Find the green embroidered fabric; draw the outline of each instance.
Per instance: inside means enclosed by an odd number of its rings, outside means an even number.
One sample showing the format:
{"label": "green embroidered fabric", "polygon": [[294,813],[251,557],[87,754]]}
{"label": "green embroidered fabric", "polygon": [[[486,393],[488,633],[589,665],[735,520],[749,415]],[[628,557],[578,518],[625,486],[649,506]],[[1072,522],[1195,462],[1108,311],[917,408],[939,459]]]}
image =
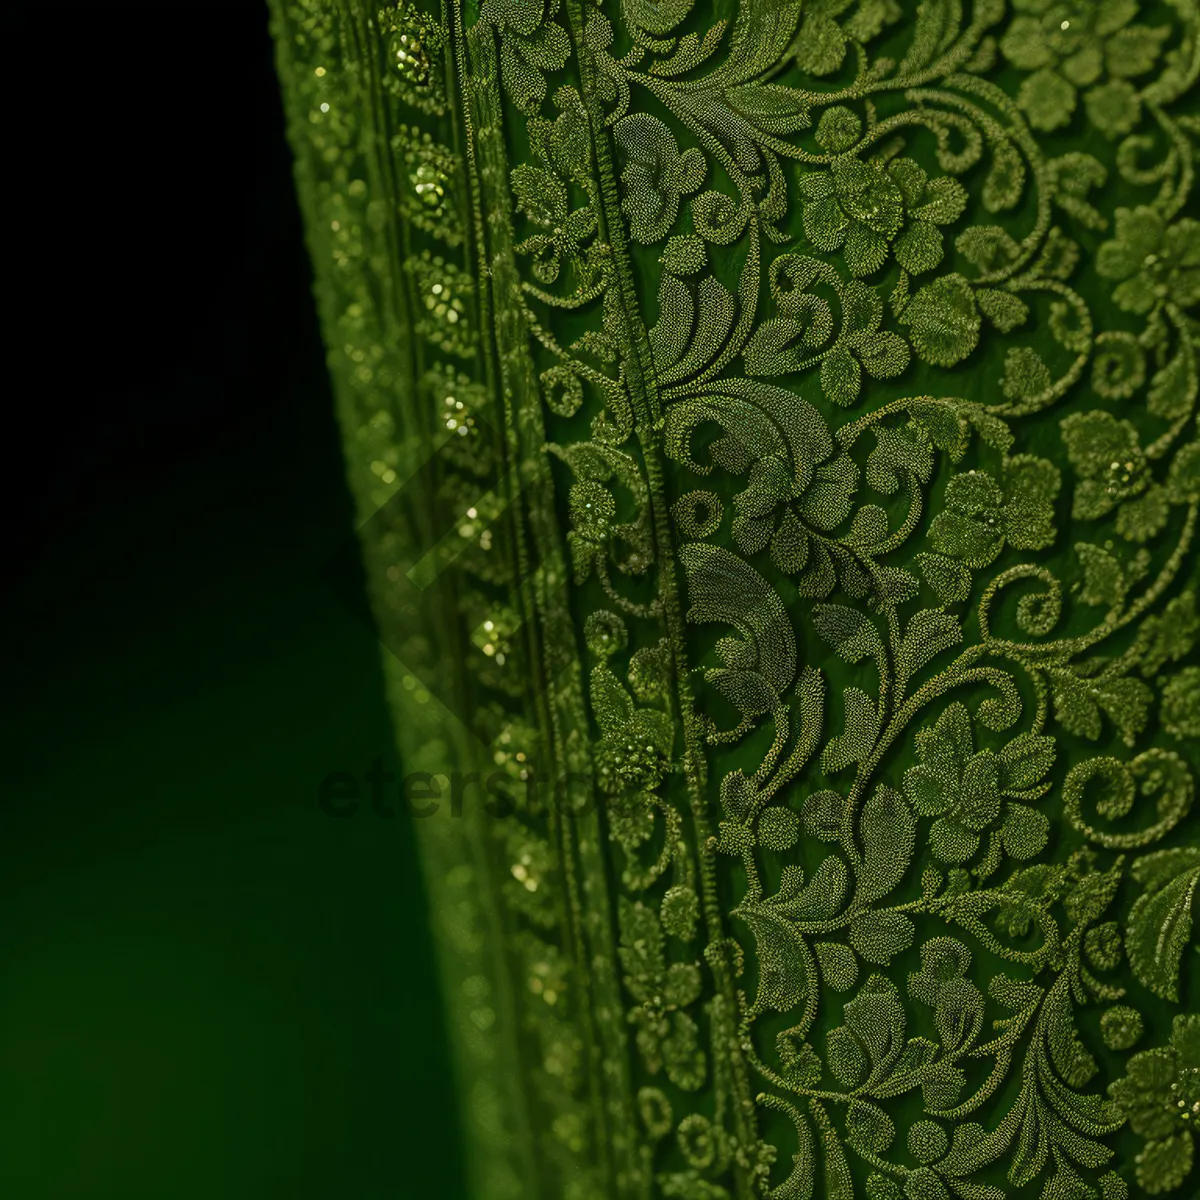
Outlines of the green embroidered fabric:
{"label": "green embroidered fabric", "polygon": [[1200,465],[1196,426],[1200,227],[1195,214],[1200,14],[1195,0],[713,0],[477,0],[420,7],[353,0],[273,0],[279,63],[372,597],[387,657],[400,744],[421,839],[442,956],[474,1195],[501,1198],[983,1200],[1198,1194],[1194,1127],[1200,1119],[1200,969],[1191,914],[1200,874],[1193,796],[1200,724],[1196,544]]}

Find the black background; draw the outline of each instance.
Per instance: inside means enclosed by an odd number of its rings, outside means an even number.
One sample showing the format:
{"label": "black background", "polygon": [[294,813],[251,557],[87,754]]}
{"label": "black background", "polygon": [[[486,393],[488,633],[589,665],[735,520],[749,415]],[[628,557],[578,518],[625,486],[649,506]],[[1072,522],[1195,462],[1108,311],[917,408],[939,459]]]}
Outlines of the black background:
{"label": "black background", "polygon": [[463,1192],[455,1108],[411,824],[370,814],[335,822],[317,807],[319,781],[333,770],[364,774],[376,756],[394,768],[375,639],[344,599],[361,581],[346,547],[352,526],[263,4],[261,3],[30,3],[6,8],[9,314],[3,515],[7,578],[1,594],[5,781],[0,820],[0,1189],[14,1197],[228,1198],[454,1196]]}

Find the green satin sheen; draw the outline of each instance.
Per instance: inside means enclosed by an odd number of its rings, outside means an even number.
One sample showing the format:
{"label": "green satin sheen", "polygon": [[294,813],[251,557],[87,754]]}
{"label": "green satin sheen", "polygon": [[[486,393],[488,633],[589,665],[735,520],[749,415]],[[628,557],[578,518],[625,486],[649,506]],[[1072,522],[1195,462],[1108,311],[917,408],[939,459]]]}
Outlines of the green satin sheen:
{"label": "green satin sheen", "polygon": [[1200,1118],[1200,972],[1191,914],[1200,874],[1193,799],[1200,703],[1195,543],[1200,476],[1196,425],[1200,226],[1194,216],[1200,16],[1195,1],[895,0],[495,1],[436,9],[341,0],[273,0],[279,66],[372,595],[425,859],[476,1196],[557,1198],[1071,1200],[1196,1192],[1193,1127]]}

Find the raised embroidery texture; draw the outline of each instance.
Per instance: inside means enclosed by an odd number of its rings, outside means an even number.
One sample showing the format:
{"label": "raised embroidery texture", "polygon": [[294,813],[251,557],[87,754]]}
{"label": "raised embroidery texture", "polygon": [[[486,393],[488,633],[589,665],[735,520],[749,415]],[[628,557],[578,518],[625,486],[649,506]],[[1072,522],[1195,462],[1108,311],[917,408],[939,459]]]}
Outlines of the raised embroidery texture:
{"label": "raised embroidery texture", "polygon": [[[508,1156],[478,1173],[480,1194],[716,1200],[1098,1198],[1195,1190],[1193,1126],[1200,1117],[1194,777],[1200,721],[1195,539],[1200,497],[1196,412],[1200,239],[1195,194],[1200,17],[1195,1],[746,0],[717,4],[492,0],[441,9],[276,0],[286,87],[313,181],[306,198],[343,402],[351,470],[368,513],[416,466],[435,429],[452,447],[434,489],[471,514],[458,529],[469,579],[413,652],[460,663],[487,757],[519,781],[535,764],[591,803],[579,821],[529,803],[432,855],[435,904],[468,856],[493,939],[467,977],[446,976],[487,1045],[465,1076],[494,1087],[485,1059],[508,1063],[509,1098],[477,1109],[478,1136]],[[387,612],[394,543],[368,560]]]}

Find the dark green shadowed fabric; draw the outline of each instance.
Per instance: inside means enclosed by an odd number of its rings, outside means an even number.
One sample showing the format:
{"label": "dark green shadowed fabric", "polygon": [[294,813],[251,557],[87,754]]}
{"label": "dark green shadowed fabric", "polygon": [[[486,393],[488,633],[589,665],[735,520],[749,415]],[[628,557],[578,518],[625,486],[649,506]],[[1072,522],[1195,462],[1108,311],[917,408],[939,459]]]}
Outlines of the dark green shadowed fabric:
{"label": "dark green shadowed fabric", "polygon": [[1193,1129],[1200,1120],[1200,964],[1192,918],[1200,865],[1194,797],[1200,718],[1196,549],[1200,464],[1196,427],[1200,228],[1196,209],[1200,17],[1195,0],[740,0],[472,0],[439,8],[345,0],[273,0],[279,62],[369,575],[439,938],[474,1192],[480,1200],[813,1200],[1111,1200],[1200,1189]]}

